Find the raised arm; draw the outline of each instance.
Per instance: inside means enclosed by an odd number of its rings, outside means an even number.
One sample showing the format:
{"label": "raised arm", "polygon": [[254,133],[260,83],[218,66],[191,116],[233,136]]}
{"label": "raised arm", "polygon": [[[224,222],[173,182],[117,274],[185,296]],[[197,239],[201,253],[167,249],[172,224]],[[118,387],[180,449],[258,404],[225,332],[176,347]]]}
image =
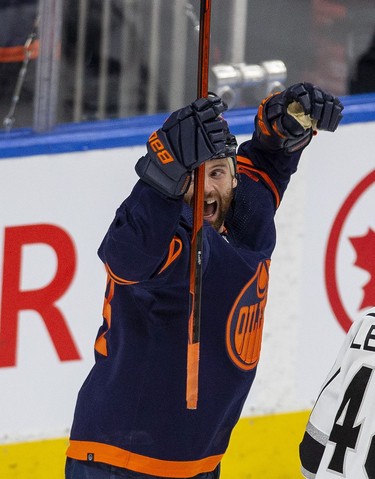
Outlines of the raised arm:
{"label": "raised arm", "polygon": [[274,247],[275,239],[274,213],[278,207],[292,175],[296,170],[303,150],[310,142],[317,130],[335,131],[341,119],[343,106],[339,99],[308,83],[298,83],[281,92],[270,96],[262,101],[255,118],[255,130],[251,139],[241,144],[238,150],[237,160],[240,179],[233,208],[226,222],[236,241],[256,251],[264,251],[265,255],[270,255]]}
{"label": "raised arm", "polygon": [[338,98],[309,83],[305,82],[293,85],[282,92],[271,95],[261,102],[255,120],[255,131],[252,139],[242,144],[238,152],[239,158],[243,157],[250,161],[255,170],[266,173],[277,189],[280,199],[286,188],[291,176],[296,170],[302,152],[319,130],[334,132],[342,118],[343,105]]}
{"label": "raised arm", "polygon": [[179,223],[184,195],[190,183],[193,170],[205,161],[221,153],[225,148],[228,125],[221,115],[226,108],[219,97],[213,95],[206,98],[199,99],[189,105],[172,113],[160,129],[151,134],[147,143],[147,154],[138,161],[135,169],[140,178],[131,194],[120,207],[99,249],[99,255],[113,278],[119,281],[134,282],[150,279],[160,270],[167,256]]}

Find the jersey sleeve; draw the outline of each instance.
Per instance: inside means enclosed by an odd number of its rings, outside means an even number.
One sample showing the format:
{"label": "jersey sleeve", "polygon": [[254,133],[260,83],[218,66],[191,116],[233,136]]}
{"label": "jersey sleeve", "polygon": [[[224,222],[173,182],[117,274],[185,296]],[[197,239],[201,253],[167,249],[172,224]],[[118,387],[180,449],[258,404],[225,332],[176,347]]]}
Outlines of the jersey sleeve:
{"label": "jersey sleeve", "polygon": [[108,273],[115,281],[121,284],[132,284],[149,279],[159,272],[168,256],[179,221],[183,203],[182,199],[172,199],[167,197],[139,179],[130,195],[117,210],[115,217],[98,250],[99,256],[105,265]]}
{"label": "jersey sleeve", "polygon": [[309,479],[333,479],[339,477],[362,479],[375,478],[375,414],[374,410],[375,392],[375,308],[363,318],[354,322],[347,335],[333,367],[321,390],[310,416],[303,439],[300,445],[300,457],[303,476]]}
{"label": "jersey sleeve", "polygon": [[283,150],[277,151],[271,151],[267,150],[262,146],[254,134],[252,139],[241,144],[238,150],[239,165],[246,162],[248,167],[252,169],[252,174],[258,177],[273,194],[276,207],[278,206],[290,180],[292,174],[296,172],[302,151],[297,152],[290,155],[285,154]]}
{"label": "jersey sleeve", "polygon": [[239,180],[233,203],[233,207],[229,213],[226,222],[227,228],[237,246],[241,245],[270,259],[276,243],[276,234],[274,220],[275,213],[280,203],[291,176],[296,170],[301,153],[286,155],[282,152],[267,152],[255,137],[241,144],[238,150],[237,161],[237,169],[239,176]]}

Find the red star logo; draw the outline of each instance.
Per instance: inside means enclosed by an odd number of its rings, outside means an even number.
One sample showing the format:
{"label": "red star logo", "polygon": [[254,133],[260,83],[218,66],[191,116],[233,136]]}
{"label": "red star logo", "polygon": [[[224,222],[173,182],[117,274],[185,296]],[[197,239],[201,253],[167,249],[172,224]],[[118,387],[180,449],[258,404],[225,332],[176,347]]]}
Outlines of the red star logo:
{"label": "red star logo", "polygon": [[362,302],[359,309],[375,306],[375,232],[371,229],[369,229],[366,235],[358,237],[351,237],[349,238],[356,252],[356,258],[355,265],[364,270],[368,271],[370,278],[363,288],[364,293]]}

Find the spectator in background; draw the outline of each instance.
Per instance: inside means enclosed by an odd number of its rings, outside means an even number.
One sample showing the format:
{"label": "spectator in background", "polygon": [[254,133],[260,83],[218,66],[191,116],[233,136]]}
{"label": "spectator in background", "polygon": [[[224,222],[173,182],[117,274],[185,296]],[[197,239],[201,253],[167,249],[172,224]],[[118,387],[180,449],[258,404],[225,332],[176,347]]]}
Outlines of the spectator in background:
{"label": "spectator in background", "polygon": [[375,92],[375,32],[368,49],[359,57],[354,74],[350,82],[349,90],[351,94],[368,93]]}

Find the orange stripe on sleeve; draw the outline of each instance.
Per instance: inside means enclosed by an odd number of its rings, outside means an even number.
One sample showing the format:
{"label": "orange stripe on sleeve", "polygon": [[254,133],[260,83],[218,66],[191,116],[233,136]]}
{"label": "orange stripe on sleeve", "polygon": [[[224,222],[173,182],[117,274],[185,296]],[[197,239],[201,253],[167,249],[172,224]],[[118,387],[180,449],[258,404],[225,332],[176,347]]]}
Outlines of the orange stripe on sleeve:
{"label": "orange stripe on sleeve", "polygon": [[[181,239],[175,236],[170,243],[169,247],[168,256],[164,264],[158,273],[159,274],[161,273],[177,259],[180,254],[182,250],[182,243]],[[111,269],[106,262],[105,267],[108,274],[117,284],[124,285],[129,285],[138,284],[140,281],[135,281],[127,280],[116,275]]]}
{"label": "orange stripe on sleeve", "polygon": [[107,296],[104,300],[103,311],[103,317],[107,324],[107,330],[100,335],[95,342],[94,347],[96,351],[105,356],[108,356],[107,343],[105,336],[107,332],[111,326],[111,304],[110,304],[114,294],[114,286],[115,284],[113,279],[108,275],[107,281],[110,285],[109,291]]}
{"label": "orange stripe on sleeve", "polygon": [[175,261],[180,254],[182,250],[182,240],[175,236],[172,240],[169,247],[168,257],[164,265],[159,272],[159,274],[163,271],[174,261]]}
{"label": "orange stripe on sleeve", "polygon": [[103,333],[96,341],[94,347],[97,352],[104,356],[108,356],[107,346],[107,342],[105,337],[105,333]]}
{"label": "orange stripe on sleeve", "polygon": [[250,159],[246,157],[241,156],[237,156],[237,160],[239,161],[245,165],[252,167],[254,167],[254,164],[251,159]]}
{"label": "orange stripe on sleeve", "polygon": [[138,282],[139,281],[134,281],[126,280],[116,275],[111,269],[108,264],[107,262],[105,265],[106,270],[109,275],[114,281],[116,283],[122,285],[128,285],[137,284]]}
{"label": "orange stripe on sleeve", "polygon": [[273,194],[275,199],[276,205],[277,209],[281,201],[280,196],[278,191],[274,183],[271,179],[268,174],[254,167],[253,163],[250,159],[241,156],[237,156],[238,166],[238,172],[246,175],[254,180],[254,176],[262,178],[269,187]]}
{"label": "orange stripe on sleeve", "polygon": [[74,459],[87,461],[89,457],[94,461],[109,464],[118,467],[126,468],[141,473],[164,477],[179,478],[193,477],[198,474],[213,471],[222,459],[223,454],[208,457],[193,461],[171,461],[153,458],[141,455],[113,446],[96,442],[80,441],[71,440],[66,455]]}

